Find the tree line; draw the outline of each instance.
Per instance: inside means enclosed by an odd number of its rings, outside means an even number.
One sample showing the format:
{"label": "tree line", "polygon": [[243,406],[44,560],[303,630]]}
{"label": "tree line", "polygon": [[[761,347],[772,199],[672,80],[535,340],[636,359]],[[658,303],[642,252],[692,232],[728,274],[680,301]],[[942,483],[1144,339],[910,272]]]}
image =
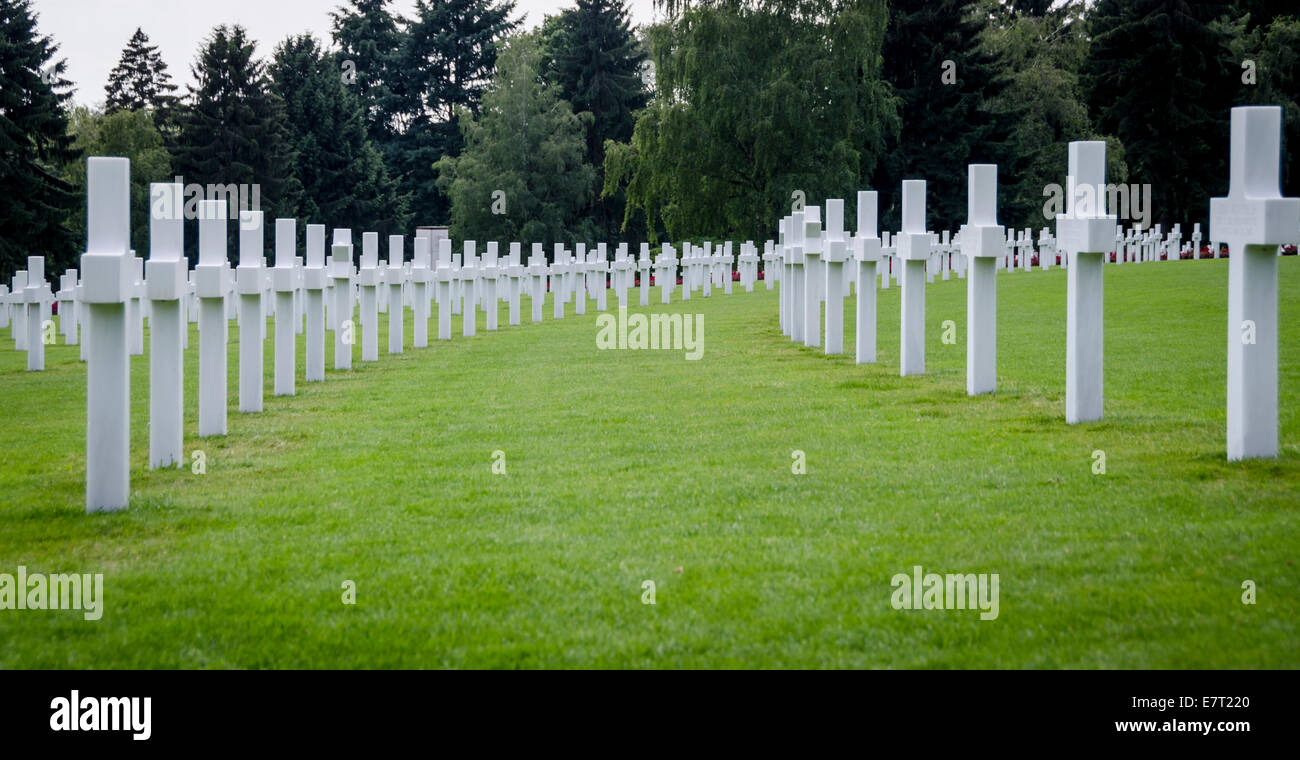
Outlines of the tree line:
{"label": "tree line", "polygon": [[[1300,143],[1300,23],[1290,0],[657,0],[656,22],[633,29],[624,0],[580,0],[525,32],[510,0],[418,0],[409,17],[393,12],[391,0],[350,0],[332,11],[329,41],[300,33],[261,52],[240,26],[218,26],[205,38],[190,67],[194,83],[181,94],[143,29],[135,31],[108,80],[103,107],[74,107],[57,42],[38,33],[30,0],[0,0],[0,23],[9,44],[0,48],[0,179],[8,196],[0,210],[0,276],[6,278],[31,255],[46,255],[51,273],[72,265],[84,246],[85,156],[118,155],[132,159],[132,239],[141,256],[147,254],[147,183],[180,178],[202,186],[255,187],[265,215],[395,234],[419,225],[449,225],[455,238],[551,243],[767,238],[794,203],[880,190],[882,229],[897,229],[899,184],[904,177],[927,179],[930,228],[955,229],[964,221],[968,162],[999,164],[999,221],[1017,228],[1051,226],[1043,211],[1046,186],[1065,182],[1067,142],[1087,138],[1108,142],[1108,181],[1152,185],[1155,224],[1206,222],[1209,197],[1227,190],[1228,111],[1234,104],[1269,103],[1284,106],[1286,144]],[[1292,151],[1283,165],[1284,188],[1295,196],[1298,175]]]}

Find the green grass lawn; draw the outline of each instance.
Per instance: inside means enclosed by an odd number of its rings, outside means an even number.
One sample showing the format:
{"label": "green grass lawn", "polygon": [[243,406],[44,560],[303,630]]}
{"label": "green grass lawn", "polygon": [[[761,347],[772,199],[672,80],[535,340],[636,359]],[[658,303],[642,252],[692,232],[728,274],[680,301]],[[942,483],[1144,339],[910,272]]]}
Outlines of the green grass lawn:
{"label": "green grass lawn", "polygon": [[[847,357],[793,345],[778,329],[776,292],[736,293],[648,307],[704,315],[705,356],[687,362],[682,351],[597,351],[594,300],[583,316],[531,325],[525,299],[522,326],[460,338],[421,349],[391,357],[380,325],[381,361],[327,374],[325,383],[303,383],[300,337],[297,397],[271,396],[273,341],[266,341],[266,412],[246,416],[237,410],[238,329],[231,327],[229,436],[197,438],[197,333],[191,332],[186,371],[186,451],[204,450],[207,472],[148,471],[148,355],[132,359],[132,501],[126,513],[84,514],[85,374],[75,346],[49,348],[46,372],[28,374],[6,331],[0,332],[0,571],[104,573],[104,615],[89,622],[77,611],[0,611],[0,666],[8,668],[647,667],[925,667],[1246,668],[1300,666],[1300,300],[1300,257],[1281,260],[1281,458],[1230,464],[1225,460],[1226,261],[1109,265],[1106,270],[1106,418],[1098,424],[1064,424],[1065,271],[999,275],[999,391],[976,399],[965,395],[965,280],[938,281],[927,289],[927,376],[898,377],[898,288],[879,291],[879,364],[853,364],[853,300],[845,300]],[[916,565],[938,573],[999,573],[999,617],[981,622],[978,612],[893,610],[890,579]],[[945,319],[957,323],[956,346],[939,341]],[[1257,583],[1257,605],[1241,603],[1246,579]],[[806,452],[807,474],[792,474],[794,450]],[[356,605],[341,603],[345,579],[356,583]],[[493,451],[504,451],[507,474],[492,474]],[[1092,474],[1095,450],[1106,452],[1106,474]],[[641,603],[646,580],[656,583],[656,605]]]}

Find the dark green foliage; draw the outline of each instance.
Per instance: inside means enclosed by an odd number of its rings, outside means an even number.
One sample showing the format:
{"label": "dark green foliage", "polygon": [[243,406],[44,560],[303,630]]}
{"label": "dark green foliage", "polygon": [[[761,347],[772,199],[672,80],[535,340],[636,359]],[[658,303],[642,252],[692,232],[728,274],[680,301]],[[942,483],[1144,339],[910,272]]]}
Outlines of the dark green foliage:
{"label": "dark green foliage", "polygon": [[278,46],[268,69],[274,93],[283,101],[288,138],[296,155],[295,172],[303,188],[303,201],[299,210],[302,223],[319,223],[389,234],[400,234],[405,226],[404,199],[400,199],[379,153],[367,138],[364,109],[354,90],[344,83],[338,60],[327,54],[310,34],[288,38]]}
{"label": "dark green foliage", "polygon": [[1226,193],[1229,110],[1240,82],[1235,77],[1224,30],[1213,22],[1224,5],[1192,0],[1101,0],[1089,11],[1090,55],[1082,66],[1085,95],[1098,130],[1117,136],[1124,144],[1132,183],[1151,184],[1154,211],[1153,220],[1167,229],[1174,223],[1206,222],[1210,197]]}
{"label": "dark green foliage", "polygon": [[974,163],[1007,163],[1009,150],[1005,142],[1009,125],[986,107],[989,100],[999,94],[1007,83],[1009,71],[983,43],[988,23],[978,0],[890,0],[889,24],[884,37],[883,74],[900,100],[902,130],[892,137],[874,176],[873,186],[880,191],[881,224],[898,229],[902,179],[923,179],[927,181],[927,222],[930,229],[955,229],[965,221],[967,164]]}
{"label": "dark green foliage", "polygon": [[28,255],[45,255],[47,272],[54,273],[72,265],[78,248],[85,243],[77,240],[68,223],[68,217],[81,201],[74,186],[62,178],[63,167],[77,156],[68,133],[67,105],[70,99],[64,61],[53,59],[59,47],[48,37],[39,36],[30,0],[0,0],[0,29],[5,43],[0,44],[0,187],[6,199],[0,205],[0,275],[7,285],[12,272],[24,268]]}
{"label": "dark green foliage", "polygon": [[[189,98],[179,117],[181,129],[174,166],[185,182],[226,186],[260,186],[260,207],[267,219],[297,215],[302,198],[302,186],[294,171],[296,159],[289,137],[283,101],[273,92],[262,61],[254,58],[255,48],[242,27],[216,26],[202,47],[193,68],[199,87],[190,89]],[[237,248],[228,250],[233,261],[237,258]]]}
{"label": "dark green foliage", "polygon": [[[587,112],[592,115],[586,130],[587,161],[597,170],[597,188],[603,183],[604,144],[609,140],[626,144],[632,136],[636,113],[648,103],[649,93],[641,73],[647,56],[629,27],[627,8],[623,0],[577,0],[576,6],[546,19],[543,28],[543,76],[558,87],[560,97],[568,101],[576,113]],[[620,194],[602,198],[594,194],[590,212],[599,235],[612,240],[619,237],[625,201]]]}
{"label": "dark green foliage", "polygon": [[761,240],[774,236],[777,220],[788,212],[799,193],[814,205],[827,197],[846,197],[865,186],[884,150],[885,137],[897,129],[896,105],[880,75],[880,55],[886,14],[883,0],[835,3],[812,0],[787,0],[778,3],[716,2],[696,4],[649,30],[649,46],[655,62],[656,96],[638,118],[630,144],[606,143],[604,193],[626,188],[629,217],[642,214],[653,240],[666,233],[670,240],[725,235]]}
{"label": "dark green foliage", "polygon": [[106,99],[105,110],[108,114],[120,110],[134,110],[153,109],[161,114],[176,100],[172,94],[176,89],[167,71],[167,67],[156,46],[149,44],[149,39],[141,28],[137,28],[121,55],[118,63],[110,73],[108,83],[105,88]]}

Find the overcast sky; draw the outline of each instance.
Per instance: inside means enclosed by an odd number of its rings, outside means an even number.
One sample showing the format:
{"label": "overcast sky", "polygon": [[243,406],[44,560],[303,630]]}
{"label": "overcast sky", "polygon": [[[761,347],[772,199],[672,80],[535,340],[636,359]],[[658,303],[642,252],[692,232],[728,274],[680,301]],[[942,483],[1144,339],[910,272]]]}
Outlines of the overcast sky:
{"label": "overcast sky", "polygon": [[[291,34],[310,32],[326,43],[330,42],[330,11],[341,5],[341,0],[34,0],[39,32],[53,37],[60,47],[56,57],[68,60],[66,76],[75,86],[74,100],[80,104],[102,104],[107,77],[137,26],[143,29],[152,44],[157,46],[181,94],[185,86],[194,82],[189,70],[202,39],[218,24],[241,24],[256,42],[259,56],[268,57],[277,43]],[[525,27],[537,26],[544,16],[574,5],[572,0],[517,0],[516,13],[525,19]],[[654,15],[653,0],[628,0],[633,26],[651,21]],[[397,13],[409,15],[415,4],[414,0],[393,0],[390,6]]]}

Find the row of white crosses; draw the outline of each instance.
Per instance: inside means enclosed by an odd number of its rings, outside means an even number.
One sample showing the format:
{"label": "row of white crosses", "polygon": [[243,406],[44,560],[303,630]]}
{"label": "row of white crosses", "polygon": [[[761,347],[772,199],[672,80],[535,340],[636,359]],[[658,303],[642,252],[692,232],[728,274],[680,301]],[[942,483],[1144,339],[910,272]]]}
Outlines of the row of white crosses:
{"label": "row of white crosses", "polygon": [[[225,252],[214,238],[209,249],[213,259],[203,266],[204,296],[198,294],[199,271],[182,274],[181,312],[184,319],[198,323],[201,299],[221,299],[224,315],[265,330],[264,318],[292,311],[294,320],[277,320],[294,326],[278,328],[277,343],[287,346],[291,335],[309,333],[306,379],[320,381],[324,375],[323,331],[337,329],[342,305],[337,287],[346,286],[360,293],[362,361],[377,361],[380,348],[376,314],[386,313],[391,302],[411,307],[416,313],[414,346],[427,346],[427,320],[432,317],[431,302],[446,303],[438,294],[439,276],[448,276],[451,314],[460,314],[465,300],[475,302],[486,314],[487,330],[496,330],[496,315],[487,301],[509,300],[511,325],[519,324],[519,298],[527,287],[536,298],[544,297],[549,268],[538,244],[526,268],[522,263],[520,243],[513,243],[503,265],[494,242],[480,261],[473,241],[467,241],[465,254],[439,258],[445,269],[440,271],[431,259],[431,240],[417,235],[414,261],[401,263],[402,237],[389,236],[389,260],[380,263],[378,234],[363,234],[361,267],[355,269],[325,262],[324,225],[307,225],[307,261],[293,254],[294,220],[275,220],[276,265],[268,268],[261,251],[265,223],[258,212],[240,212],[241,256],[235,271],[216,274]],[[559,271],[566,305],[580,295],[575,309],[584,314],[586,294],[595,295],[598,310],[605,311],[604,290],[596,282],[607,280],[623,305],[640,272],[642,306],[648,305],[651,272],[656,269],[648,244],[642,244],[640,258],[633,261],[625,243],[618,246],[613,263],[605,262],[604,244],[588,250],[580,262],[561,247]],[[27,331],[38,329],[48,321],[54,296],[47,292],[44,278],[20,269],[13,278],[13,293],[0,286],[0,327],[11,326],[17,349],[27,351]],[[706,296],[718,285],[730,294],[733,262],[729,244],[698,246],[683,243],[684,276],[690,283],[682,297],[703,289]],[[129,286],[125,304],[130,355],[143,355],[143,322],[152,317],[143,262],[132,250],[127,266]],[[82,287],[73,268],[59,280],[60,327],[68,344],[76,344],[82,320],[77,294]],[[741,245],[739,276],[748,293],[759,278],[757,247],[748,240]],[[402,321],[390,320],[388,342],[391,353],[400,353],[404,338]],[[28,289],[40,294],[44,317],[27,325]],[[248,411],[257,409],[258,397],[250,370],[243,385]],[[292,378],[284,361],[277,379],[278,393],[292,393]],[[775,272],[775,241],[766,241],[764,260],[768,272]],[[351,231],[339,231],[334,242],[345,246],[339,255],[351,255]],[[43,369],[43,351],[39,349],[28,356],[31,369]],[[216,205],[201,205],[200,216],[222,213]],[[155,191],[174,193],[174,186],[157,184]],[[256,365],[255,349],[249,349],[248,366]],[[541,320],[541,303],[534,303],[535,321]],[[337,359],[340,368],[350,367],[350,357]],[[474,334],[473,321],[465,323],[466,335]],[[41,257],[33,257],[30,268],[41,266]],[[775,287],[775,277],[767,277],[768,289]],[[188,331],[182,331],[182,345],[187,345]],[[208,309],[215,325],[215,308]],[[214,236],[223,227],[212,226]]]}
{"label": "row of white crosses", "polygon": [[[197,321],[199,333],[198,430],[201,437],[227,434],[227,321],[237,317],[240,334],[238,401],[241,413],[262,411],[265,317],[274,313],[274,393],[295,394],[296,335],[305,333],[306,381],[324,381],[326,330],[334,331],[336,370],[352,368],[355,309],[360,308],[361,362],[379,360],[378,314],[389,311],[388,353],[403,352],[404,308],[415,312],[413,346],[427,347],[431,302],[438,303],[438,339],[451,340],[451,313],[462,313],[465,335],[473,335],[479,308],[486,312],[487,330],[496,330],[499,302],[507,300],[510,325],[520,324],[520,299],[525,290],[532,296],[533,322],[541,322],[548,277],[557,319],[571,301],[582,314],[589,291],[602,312],[611,286],[623,307],[640,271],[640,304],[649,305],[650,271],[658,267],[666,303],[675,285],[678,260],[670,245],[654,263],[645,243],[635,264],[622,243],[609,264],[605,245],[555,248],[554,263],[548,267],[541,244],[534,244],[526,267],[520,243],[511,243],[503,262],[497,242],[489,242],[480,260],[475,241],[465,241],[462,255],[452,256],[451,241],[417,234],[412,262],[404,262],[404,237],[389,236],[386,261],[380,263],[378,233],[362,233],[359,266],[354,269],[352,230],[334,229],[327,260],[324,224],[305,225],[305,257],[296,257],[297,221],[274,219],[274,266],[268,267],[264,255],[266,225],[260,210],[239,213],[239,263],[232,271],[227,256],[228,209],[225,200],[199,202],[199,261],[190,273],[184,256],[182,186],[170,183],[151,185],[151,199],[169,199],[172,212],[151,214],[149,261],[143,262],[129,248],[129,160],[97,157],[88,160],[88,234],[79,283],[75,269],[65,274],[58,293],[65,325],[85,324],[88,396],[86,509],[91,512],[126,508],[129,486],[129,354],[144,352],[132,340],[146,312],[151,322],[150,373],[150,468],[179,466],[183,458],[183,367],[189,321]],[[43,363],[42,334],[53,298],[45,283],[42,258],[34,257],[15,285],[24,308],[0,310],[22,314],[23,328],[19,333],[30,363]],[[682,245],[692,270],[684,282],[682,294],[720,282],[729,293],[733,262],[729,246],[700,246]],[[751,286],[758,273],[752,268],[746,276]]]}
{"label": "row of white crosses", "polygon": [[[1276,107],[1247,107],[1232,111],[1231,185],[1228,197],[1211,200],[1211,234],[1229,246],[1227,459],[1278,456],[1277,383],[1277,259],[1280,247],[1300,239],[1300,200],[1280,197],[1281,110]],[[843,200],[826,201],[826,227],[822,228],[820,207],[807,207],[780,220],[778,246],[771,271],[780,271],[779,323],[784,334],[810,347],[818,347],[825,303],[825,353],[842,353],[843,267],[850,249],[857,264],[857,364],[876,361],[876,273],[888,288],[889,276],[883,257],[890,248],[901,274],[900,373],[905,376],[925,373],[925,271],[935,247],[946,243],[925,230],[925,182],[906,179],[902,184],[902,231],[890,242],[877,236],[877,193],[858,192],[857,231],[850,244],[843,228]],[[1066,421],[1070,424],[1099,420],[1103,415],[1103,265],[1115,243],[1118,262],[1125,258],[1123,233],[1116,237],[1116,217],[1106,211],[1104,193],[1075,193],[1075,188],[1105,188],[1105,142],[1081,141],[1069,144],[1069,191],[1065,213],[1057,216],[1055,237],[1045,228],[1039,236],[1043,267],[1051,267],[1059,253],[1067,274]],[[1010,244],[1032,245],[1028,230],[1013,239],[996,220],[997,166],[985,163],[968,167],[968,218],[957,239],[970,272],[967,282],[967,391],[972,396],[996,390],[996,279],[999,259],[1006,263]],[[1166,239],[1157,227],[1130,261],[1156,261],[1163,255],[1173,259],[1183,251],[1177,224]],[[1201,233],[1197,224],[1192,232],[1192,247],[1199,252]]]}

